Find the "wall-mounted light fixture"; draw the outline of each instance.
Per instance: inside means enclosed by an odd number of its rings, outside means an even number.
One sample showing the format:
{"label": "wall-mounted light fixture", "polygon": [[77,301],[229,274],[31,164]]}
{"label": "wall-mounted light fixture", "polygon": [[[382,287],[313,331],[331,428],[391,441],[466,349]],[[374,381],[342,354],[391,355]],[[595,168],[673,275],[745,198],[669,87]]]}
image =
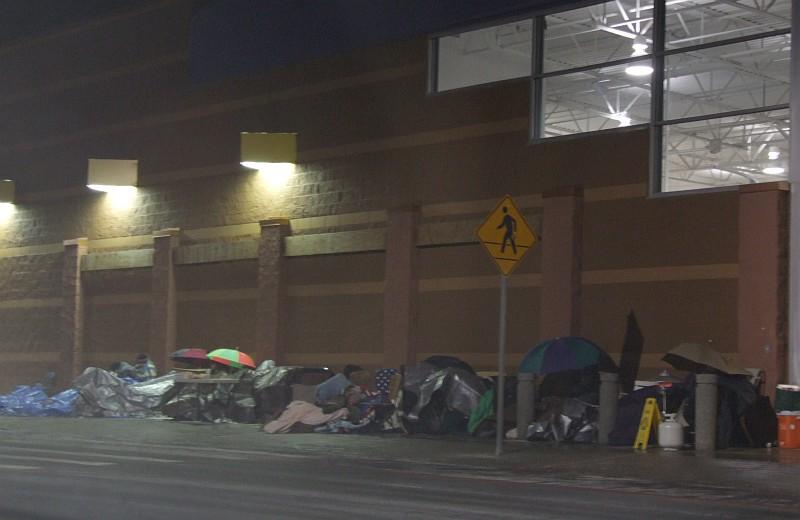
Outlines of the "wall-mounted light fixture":
{"label": "wall-mounted light fixture", "polygon": [[87,186],[94,190],[106,192],[105,203],[118,216],[120,211],[130,210],[134,205],[137,198],[138,168],[138,160],[98,159],[89,159],[88,165]]}
{"label": "wall-mounted light fixture", "polygon": [[243,166],[257,170],[262,181],[271,191],[281,190],[286,187],[295,170],[297,159],[296,133],[255,133],[243,132],[240,136],[241,149],[240,162]]}
{"label": "wall-mounted light fixture", "polygon": [[0,224],[5,224],[12,216],[16,212],[15,199],[15,184],[13,180],[0,180]]}
{"label": "wall-mounted light fixture", "polygon": [[138,181],[138,160],[98,159],[89,159],[88,165],[87,186],[94,190],[112,193],[126,193],[135,192]]}
{"label": "wall-mounted light fixture", "polygon": [[15,184],[13,180],[0,180],[0,204],[15,204]]}
{"label": "wall-mounted light fixture", "polygon": [[279,170],[293,169],[297,161],[296,133],[254,133],[242,132],[241,137],[241,155],[240,162],[245,167],[268,172]]}

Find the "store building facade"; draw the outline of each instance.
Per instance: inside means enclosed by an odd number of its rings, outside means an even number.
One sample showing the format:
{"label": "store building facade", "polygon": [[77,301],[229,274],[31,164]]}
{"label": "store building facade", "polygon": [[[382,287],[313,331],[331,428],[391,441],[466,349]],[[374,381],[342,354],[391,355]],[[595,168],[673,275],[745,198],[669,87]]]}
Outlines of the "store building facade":
{"label": "store building facade", "polygon": [[[790,255],[791,1],[631,0],[597,3],[498,2],[491,13],[428,14],[421,34],[400,30],[390,39],[341,43],[322,53],[327,38],[307,12],[306,40],[324,44],[275,59],[241,23],[272,19],[257,2],[233,2],[246,11],[228,17],[232,2],[132,2],[129,8],[0,47],[3,121],[0,168],[15,187],[14,205],[5,207],[0,224],[0,367],[3,388],[38,380],[47,370],[57,370],[62,384],[85,366],[103,366],[145,350],[162,365],[175,348],[232,346],[286,364],[398,366],[435,354],[457,355],[480,369],[496,369],[498,275],[473,233],[500,197],[510,193],[542,240],[509,279],[509,369],[539,340],[560,335],[583,335],[618,357],[629,311],[634,311],[645,339],[640,373],[647,375],[662,369],[661,355],[683,341],[707,343],[741,365],[766,369],[769,387],[790,377]],[[298,163],[292,176],[276,179],[240,166],[240,132],[296,132]],[[125,200],[85,188],[89,158],[139,160],[138,188]],[[270,36],[297,34],[299,26],[276,21]]]}

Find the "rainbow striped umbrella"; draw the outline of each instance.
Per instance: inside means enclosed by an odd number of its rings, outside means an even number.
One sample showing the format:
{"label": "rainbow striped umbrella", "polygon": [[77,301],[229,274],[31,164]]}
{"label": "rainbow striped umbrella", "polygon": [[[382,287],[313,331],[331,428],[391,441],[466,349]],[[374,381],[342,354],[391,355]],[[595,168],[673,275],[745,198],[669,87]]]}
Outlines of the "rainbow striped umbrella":
{"label": "rainbow striped umbrella", "polygon": [[208,359],[218,363],[236,368],[241,368],[246,367],[254,369],[256,366],[252,358],[248,355],[235,349],[225,348],[220,348],[208,353]]}
{"label": "rainbow striped umbrella", "polygon": [[592,342],[582,337],[559,337],[544,341],[534,347],[524,356],[518,371],[522,373],[530,373],[542,375],[568,370],[580,369],[595,365],[602,371],[617,372],[616,364],[601,348]]}

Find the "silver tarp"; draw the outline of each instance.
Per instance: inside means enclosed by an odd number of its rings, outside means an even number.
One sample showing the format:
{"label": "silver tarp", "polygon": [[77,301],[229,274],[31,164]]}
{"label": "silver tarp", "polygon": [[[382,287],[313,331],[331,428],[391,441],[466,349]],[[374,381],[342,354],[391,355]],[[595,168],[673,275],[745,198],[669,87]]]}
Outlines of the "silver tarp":
{"label": "silver tarp", "polygon": [[422,366],[411,379],[406,379],[404,390],[409,391],[417,395],[417,401],[406,416],[411,421],[417,420],[421,411],[429,404],[434,394],[438,391],[443,391],[444,402],[447,408],[457,411],[468,417],[478,405],[481,396],[485,391],[485,385],[479,376],[457,368],[447,368],[443,370],[429,372],[420,383],[421,376],[427,371],[427,367]]}
{"label": "silver tarp", "polygon": [[148,417],[154,415],[163,397],[174,385],[175,374],[170,374],[139,383],[129,384],[112,373],[101,368],[89,367],[74,381],[73,386],[78,390],[79,395],[75,402],[75,414],[80,416],[95,417]]}

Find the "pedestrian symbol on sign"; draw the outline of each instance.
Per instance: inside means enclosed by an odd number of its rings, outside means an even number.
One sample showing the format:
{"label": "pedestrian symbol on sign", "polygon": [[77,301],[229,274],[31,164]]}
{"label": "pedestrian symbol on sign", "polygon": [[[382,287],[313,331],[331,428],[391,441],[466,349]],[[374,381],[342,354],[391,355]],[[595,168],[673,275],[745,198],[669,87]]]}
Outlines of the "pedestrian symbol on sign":
{"label": "pedestrian symbol on sign", "polygon": [[477,231],[477,235],[489,254],[495,261],[503,275],[509,275],[529,249],[533,247],[538,240],[536,234],[528,225],[511,198],[507,196],[497,205]]}
{"label": "pedestrian symbol on sign", "polygon": [[505,228],[506,229],[501,248],[501,252],[504,252],[507,242],[510,242],[515,255],[517,251],[514,235],[515,236],[517,224],[515,219],[509,215],[507,206],[503,206],[502,210],[504,214],[503,220],[497,227],[497,229]]}

